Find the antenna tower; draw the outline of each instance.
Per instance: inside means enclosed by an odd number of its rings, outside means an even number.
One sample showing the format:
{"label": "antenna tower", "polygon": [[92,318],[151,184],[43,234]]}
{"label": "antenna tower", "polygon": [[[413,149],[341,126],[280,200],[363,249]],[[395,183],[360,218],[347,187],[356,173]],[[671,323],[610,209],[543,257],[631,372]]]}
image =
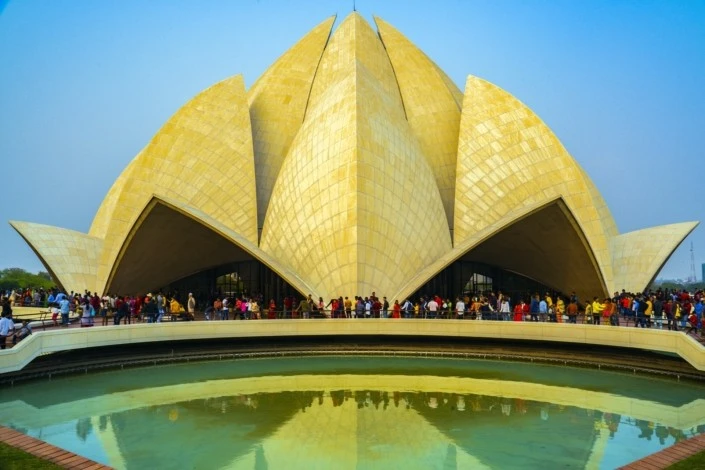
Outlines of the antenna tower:
{"label": "antenna tower", "polygon": [[691,240],[690,256],[691,254],[690,275],[688,280],[693,283],[697,281],[695,267],[695,263],[694,252],[693,243]]}

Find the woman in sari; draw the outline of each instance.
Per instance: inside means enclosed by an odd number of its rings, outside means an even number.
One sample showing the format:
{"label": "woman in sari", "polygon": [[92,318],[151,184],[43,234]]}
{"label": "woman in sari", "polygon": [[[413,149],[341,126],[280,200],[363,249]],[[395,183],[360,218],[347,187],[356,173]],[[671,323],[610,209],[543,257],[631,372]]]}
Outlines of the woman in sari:
{"label": "woman in sari", "polygon": [[522,299],[520,302],[516,304],[513,310],[513,321],[518,322],[524,321],[525,320],[525,316],[524,307],[526,305]]}
{"label": "woman in sari", "polygon": [[276,319],[276,304],[274,300],[275,299],[271,299],[269,305],[268,314],[267,318],[270,319]]}
{"label": "woman in sari", "polygon": [[401,318],[401,307],[398,300],[395,300],[392,311],[392,318],[396,318],[397,319]]}

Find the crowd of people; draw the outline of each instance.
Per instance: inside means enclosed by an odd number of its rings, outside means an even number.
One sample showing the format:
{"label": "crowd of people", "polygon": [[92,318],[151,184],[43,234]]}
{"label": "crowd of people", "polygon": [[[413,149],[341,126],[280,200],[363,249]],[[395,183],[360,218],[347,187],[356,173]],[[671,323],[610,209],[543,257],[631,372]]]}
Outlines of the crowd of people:
{"label": "crowd of people", "polygon": [[13,317],[12,304],[7,296],[0,296],[0,307],[1,311],[0,322],[0,349],[6,349],[7,339],[10,338],[13,346],[23,339],[30,335],[32,331],[28,321],[27,320],[23,320],[19,328],[16,327]]}
{"label": "crowd of people", "polygon": [[606,298],[595,297],[583,303],[574,292],[567,296],[549,292],[521,297],[515,302],[508,294],[490,292],[476,295],[464,294],[451,299],[438,296],[421,296],[415,302],[410,299],[389,301],[373,292],[369,296],[339,297],[326,301],[322,298],[287,296],[278,303],[272,298],[266,303],[261,295],[242,296],[228,295],[212,295],[210,300],[198,300],[190,292],[184,302],[180,302],[178,293],[158,293],[135,296],[103,295],[87,292],[66,294],[55,289],[45,290],[26,289],[18,292],[7,292],[2,302],[3,317],[11,317],[11,305],[27,305],[48,306],[54,325],[68,326],[71,315],[80,317],[81,327],[94,326],[97,317],[103,325],[139,322],[156,323],[168,320],[195,320],[202,314],[205,321],[329,318],[454,319],[600,324],[674,330],[696,335],[703,330],[705,300],[703,291],[659,290],[635,294],[623,291]]}

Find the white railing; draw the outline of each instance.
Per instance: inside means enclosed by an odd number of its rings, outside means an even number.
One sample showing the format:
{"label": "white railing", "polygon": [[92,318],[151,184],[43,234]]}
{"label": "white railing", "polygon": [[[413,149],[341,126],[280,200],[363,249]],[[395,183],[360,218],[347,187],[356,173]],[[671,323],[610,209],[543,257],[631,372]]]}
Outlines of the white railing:
{"label": "white railing", "polygon": [[39,355],[61,351],[135,343],[213,339],[267,337],[318,336],[346,336],[350,335],[488,338],[496,339],[542,341],[584,344],[586,355],[591,355],[589,345],[610,346],[673,353],[677,354],[699,371],[705,371],[705,347],[692,338],[681,332],[637,328],[549,323],[448,320],[444,321],[373,319],[364,320],[348,319],[312,319],[295,321],[287,320],[205,322],[184,322],[124,325],[92,328],[80,328],[39,332],[30,336],[11,349],[0,351],[0,374],[21,370]]}

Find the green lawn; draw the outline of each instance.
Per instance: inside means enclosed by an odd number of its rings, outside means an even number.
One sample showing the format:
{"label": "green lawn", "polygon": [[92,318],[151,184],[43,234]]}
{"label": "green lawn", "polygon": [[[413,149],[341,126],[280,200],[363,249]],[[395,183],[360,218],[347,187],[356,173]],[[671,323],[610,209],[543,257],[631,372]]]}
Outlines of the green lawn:
{"label": "green lawn", "polygon": [[15,448],[0,441],[0,469],[5,470],[22,470],[29,469],[52,470],[62,469],[62,467],[50,462],[41,459],[23,451]]}
{"label": "green lawn", "polygon": [[686,470],[701,469],[705,469],[705,451],[703,451],[694,455],[687,459],[668,467],[669,470]]}

